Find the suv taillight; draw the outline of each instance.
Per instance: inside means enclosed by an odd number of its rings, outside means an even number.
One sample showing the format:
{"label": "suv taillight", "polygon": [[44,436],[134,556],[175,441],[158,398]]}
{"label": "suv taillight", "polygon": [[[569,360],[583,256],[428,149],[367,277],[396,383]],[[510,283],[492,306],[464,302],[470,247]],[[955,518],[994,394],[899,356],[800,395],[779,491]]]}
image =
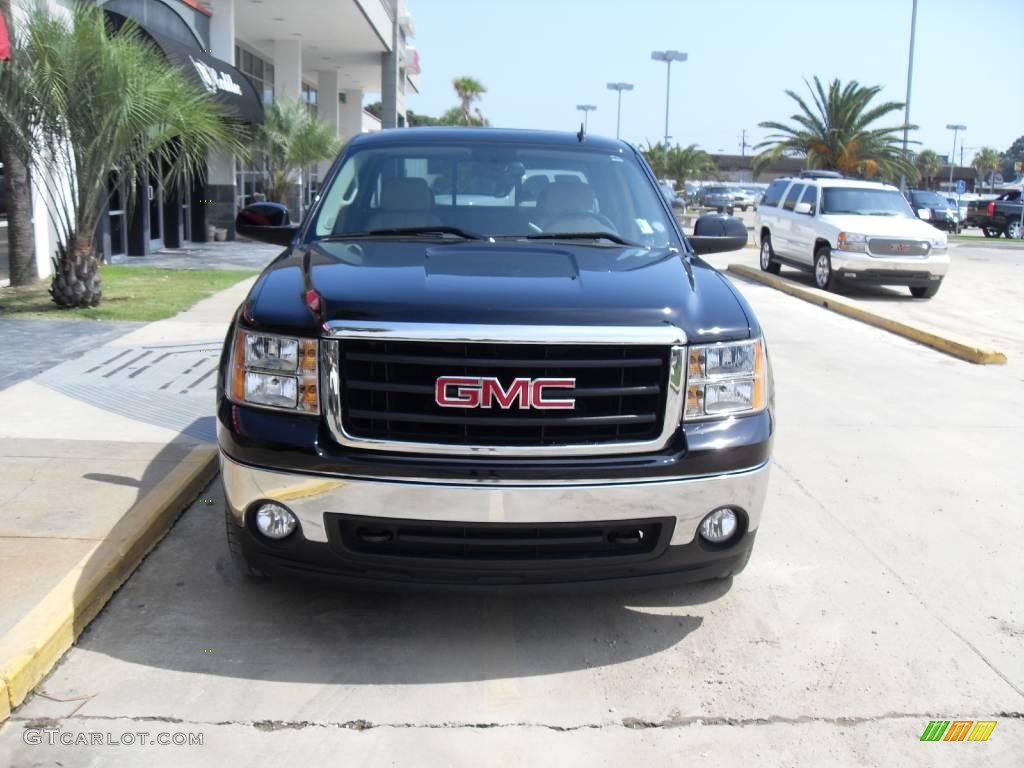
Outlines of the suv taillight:
{"label": "suv taillight", "polygon": [[989,217],[995,216],[995,201],[989,201],[987,208],[987,213]]}

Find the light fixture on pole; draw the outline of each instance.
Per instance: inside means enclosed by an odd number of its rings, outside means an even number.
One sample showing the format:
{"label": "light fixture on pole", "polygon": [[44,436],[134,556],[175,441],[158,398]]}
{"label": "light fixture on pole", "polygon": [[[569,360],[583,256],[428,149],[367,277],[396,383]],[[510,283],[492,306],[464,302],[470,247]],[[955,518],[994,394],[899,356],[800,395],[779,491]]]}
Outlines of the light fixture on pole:
{"label": "light fixture on pole", "polygon": [[966,130],[966,126],[961,124],[947,124],[946,128],[954,131],[953,148],[950,157],[949,166],[950,164],[949,184],[952,189],[953,177],[955,161],[957,132]]}
{"label": "light fixture on pole", "polygon": [[632,84],[623,82],[607,83],[607,89],[617,91],[618,102],[617,107],[616,134],[616,139],[620,138],[621,111],[622,95],[622,91],[632,91],[634,86]]}
{"label": "light fixture on pole", "polygon": [[584,112],[584,133],[587,133],[588,120],[589,112],[597,109],[596,105],[585,104],[580,105],[576,105],[576,110]]}
{"label": "light fixture on pole", "polygon": [[669,106],[670,96],[671,62],[676,61],[683,62],[687,61],[688,57],[687,53],[671,50],[665,51],[652,51],[651,56],[652,60],[663,61],[667,63],[666,96],[665,119],[665,130],[663,152],[664,159],[667,164],[667,159],[669,135]]}

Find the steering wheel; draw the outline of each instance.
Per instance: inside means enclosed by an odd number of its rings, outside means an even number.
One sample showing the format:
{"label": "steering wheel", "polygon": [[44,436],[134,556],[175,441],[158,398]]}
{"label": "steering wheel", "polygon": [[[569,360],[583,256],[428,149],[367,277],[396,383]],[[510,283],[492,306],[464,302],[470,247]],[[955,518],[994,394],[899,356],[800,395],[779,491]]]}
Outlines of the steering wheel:
{"label": "steering wheel", "polygon": [[[619,234],[617,227],[608,217],[596,212],[584,212],[570,212],[555,214],[549,217],[542,223],[543,231],[557,234],[559,230],[570,232],[606,231],[615,234]],[[595,221],[598,226],[593,225]]]}

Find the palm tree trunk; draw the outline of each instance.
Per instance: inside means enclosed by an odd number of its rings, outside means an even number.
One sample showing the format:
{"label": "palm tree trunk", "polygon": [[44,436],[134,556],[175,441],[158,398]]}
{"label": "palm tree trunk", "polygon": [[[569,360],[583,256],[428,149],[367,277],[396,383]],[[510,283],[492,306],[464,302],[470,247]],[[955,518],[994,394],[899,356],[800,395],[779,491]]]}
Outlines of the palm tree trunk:
{"label": "palm tree trunk", "polygon": [[[6,191],[6,206],[8,223],[7,232],[10,285],[15,286],[26,285],[35,281],[37,277],[35,262],[34,243],[28,171],[24,162],[12,152],[0,152],[0,159],[4,164]],[[13,36],[14,32],[10,0],[0,0],[0,12],[8,22],[9,33]],[[0,148],[12,146],[12,142],[0,133]]]}
{"label": "palm tree trunk", "polygon": [[55,272],[50,291],[53,300],[60,308],[95,307],[101,302],[102,290],[99,269],[99,260],[93,239],[76,233],[71,238],[66,251],[59,252],[55,265]]}

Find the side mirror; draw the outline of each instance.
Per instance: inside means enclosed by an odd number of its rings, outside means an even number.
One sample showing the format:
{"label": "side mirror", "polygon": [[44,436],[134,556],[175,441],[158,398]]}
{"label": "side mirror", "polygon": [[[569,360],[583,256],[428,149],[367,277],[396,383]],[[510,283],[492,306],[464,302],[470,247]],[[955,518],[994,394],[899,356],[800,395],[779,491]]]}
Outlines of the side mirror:
{"label": "side mirror", "polygon": [[298,230],[298,225],[292,225],[287,207],[279,203],[259,202],[240,210],[236,218],[235,227],[237,234],[250,239],[271,244],[286,246],[290,244]]}
{"label": "side mirror", "polygon": [[795,205],[794,210],[795,213],[800,214],[811,215],[813,212],[813,208],[811,203],[804,202],[800,202]]}
{"label": "side mirror", "polygon": [[688,239],[695,252],[699,255],[740,250],[747,244],[748,238],[746,226],[740,219],[718,214],[706,214],[698,218],[694,228],[694,233]]}
{"label": "side mirror", "polygon": [[925,208],[921,208],[916,211],[918,218],[925,220],[929,220],[932,218],[930,209]]}

